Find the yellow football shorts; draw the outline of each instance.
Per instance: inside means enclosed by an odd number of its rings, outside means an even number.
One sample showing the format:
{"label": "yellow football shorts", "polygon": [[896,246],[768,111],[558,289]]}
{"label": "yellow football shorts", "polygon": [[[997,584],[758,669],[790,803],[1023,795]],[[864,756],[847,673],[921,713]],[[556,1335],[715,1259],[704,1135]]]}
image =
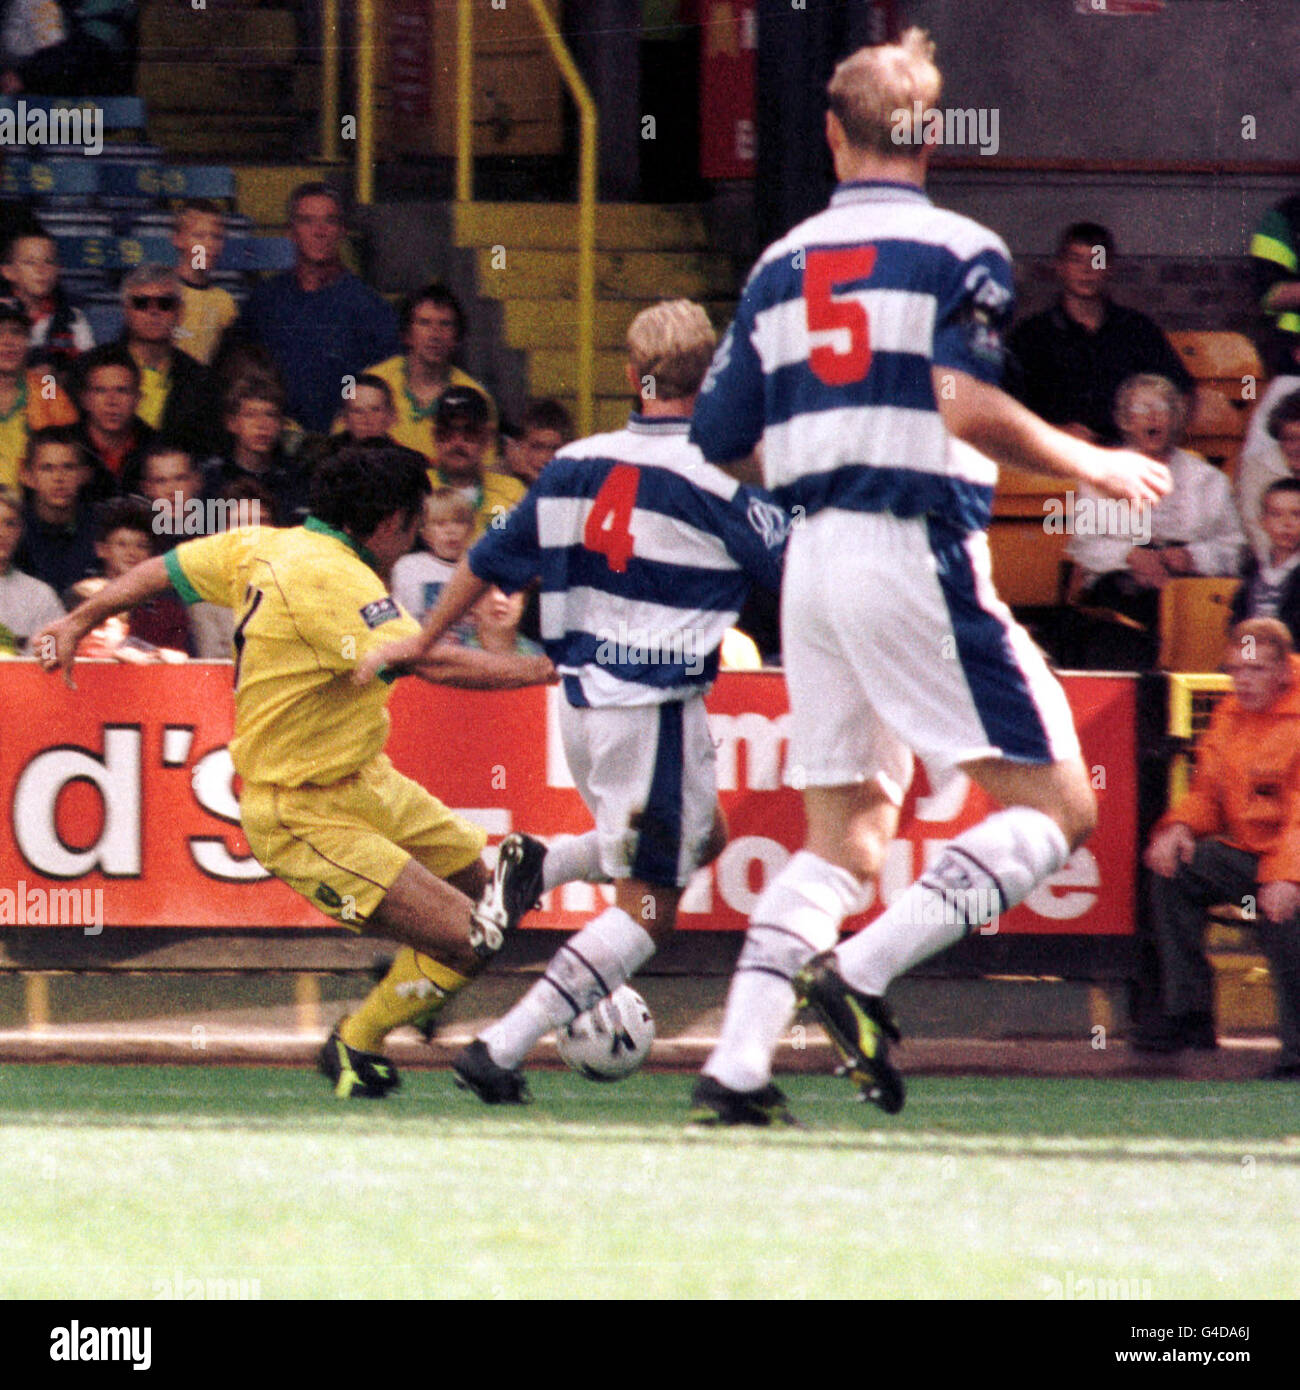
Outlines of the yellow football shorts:
{"label": "yellow football shorts", "polygon": [[449,810],[422,786],[397,772],[386,755],[380,754],[352,776],[330,785],[289,788],[262,783],[245,783],[240,798],[241,824],[253,853],[264,867],[341,924],[361,931],[409,860],[413,858],[442,879],[475,862],[486,843],[486,831]]}

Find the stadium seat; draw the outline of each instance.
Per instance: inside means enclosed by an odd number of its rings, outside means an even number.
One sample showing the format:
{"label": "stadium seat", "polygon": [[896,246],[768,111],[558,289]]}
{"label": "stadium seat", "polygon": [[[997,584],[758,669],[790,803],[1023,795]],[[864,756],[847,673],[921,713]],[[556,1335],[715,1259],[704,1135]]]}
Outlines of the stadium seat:
{"label": "stadium seat", "polygon": [[98,167],[95,161],[79,156],[32,159],[22,155],[10,155],[4,161],[0,174],[0,199],[31,199],[39,210],[80,204],[93,198],[98,191]]}
{"label": "stadium seat", "polygon": [[1232,577],[1204,578],[1173,579],[1161,589],[1159,618],[1160,648],[1158,663],[1161,670],[1172,672],[1213,672],[1219,669],[1230,621],[1230,604],[1241,580]]}
{"label": "stadium seat", "polygon": [[1249,413],[1261,389],[1263,368],[1255,346],[1244,334],[1214,331],[1200,332],[1171,332],[1170,341],[1197,384],[1195,406],[1187,432],[1187,444],[1217,465],[1230,471],[1246,430]]}
{"label": "stadium seat", "polygon": [[1054,605],[1060,601],[1062,567],[1068,538],[1063,527],[1049,532],[1044,522],[1053,501],[1064,505],[1064,490],[1061,480],[1032,475],[1010,468],[1001,470],[994,501],[994,516],[988,531],[995,587],[1006,603],[1018,607],[1042,607]]}

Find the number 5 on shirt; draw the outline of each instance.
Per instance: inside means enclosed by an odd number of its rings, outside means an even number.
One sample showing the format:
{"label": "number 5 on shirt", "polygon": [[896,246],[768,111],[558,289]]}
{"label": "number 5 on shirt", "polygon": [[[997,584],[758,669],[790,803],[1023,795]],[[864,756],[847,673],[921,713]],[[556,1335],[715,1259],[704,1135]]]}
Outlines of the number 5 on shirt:
{"label": "number 5 on shirt", "polygon": [[874,270],[877,254],[875,246],[858,246],[835,250],[809,251],[806,258],[803,286],[809,334],[831,330],[848,330],[848,345],[843,347],[843,332],[837,333],[835,342],[812,346],[808,364],[819,380],[830,386],[847,386],[867,376],[871,360],[870,329],[867,311],[859,301],[834,299],[833,294],[836,285],[867,279]]}
{"label": "number 5 on shirt", "polygon": [[611,571],[622,574],[626,572],[634,551],[634,539],[630,527],[639,481],[639,470],[631,465],[617,464],[611,471],[595,497],[583,532],[583,544],[589,550],[604,556]]}

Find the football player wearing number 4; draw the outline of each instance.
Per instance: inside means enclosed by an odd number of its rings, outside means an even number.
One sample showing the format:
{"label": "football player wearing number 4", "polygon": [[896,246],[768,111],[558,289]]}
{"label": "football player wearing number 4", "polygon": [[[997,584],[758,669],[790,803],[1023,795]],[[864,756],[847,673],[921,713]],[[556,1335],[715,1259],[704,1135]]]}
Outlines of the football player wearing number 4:
{"label": "football player wearing number 4", "polygon": [[453,1065],[459,1083],[489,1103],[522,1103],[529,1097],[519,1065],[541,1036],[574,1020],[634,974],[672,929],[681,893],[695,870],[715,858],[725,844],[704,697],[718,670],[720,640],[739,614],[752,580],[777,589],[789,518],[768,499],[706,463],[687,438],[694,400],[714,349],[715,335],[701,306],[685,301],[659,303],[636,316],[628,331],[628,381],[641,404],[626,428],[563,447],[501,529],[488,531],[449,579],[417,642],[404,641],[377,652],[357,670],[360,680],[381,664],[398,668],[423,654],[493,583],[511,592],[540,578],[541,636],[564,684],[560,723],[569,769],[595,821],[595,831],[550,845],[541,864],[541,889],[575,879],[615,881],[615,902],[561,947],[539,980],[512,1010],[461,1052]]}
{"label": "football player wearing number 4", "polygon": [[[787,780],[805,790],[806,842],[759,897],[729,994],[720,1040],[696,1088],[693,1117],[702,1123],[767,1124],[788,1114],[771,1077],[771,1057],[801,998],[820,1018],[864,1097],[892,1113],[903,1106],[903,1083],[887,1052],[897,1032],[881,998],[892,979],[1027,897],[1089,835],[1097,811],[1067,702],[1041,655],[992,589],[987,536],[997,462],[1083,482],[1132,505],[1155,502],[1170,489],[1168,470],[1139,454],[1098,449],[1046,425],[999,390],[1003,327],[1012,310],[1012,272],[1004,243],[976,222],[933,207],[923,190],[929,150],[913,116],[936,108],[941,82],[927,35],[913,28],[896,44],[859,50],[837,67],[830,85],[826,132],[839,184],[828,207],[769,248],[756,265],[697,403],[691,436],[710,460],[740,469],[762,440],[765,481],[778,501],[805,520],[792,531],[782,589],[783,654],[791,713]],[[867,905],[917,753],[937,788],[961,769],[1005,807],[952,842],[876,922],[834,951],[842,921]]]}

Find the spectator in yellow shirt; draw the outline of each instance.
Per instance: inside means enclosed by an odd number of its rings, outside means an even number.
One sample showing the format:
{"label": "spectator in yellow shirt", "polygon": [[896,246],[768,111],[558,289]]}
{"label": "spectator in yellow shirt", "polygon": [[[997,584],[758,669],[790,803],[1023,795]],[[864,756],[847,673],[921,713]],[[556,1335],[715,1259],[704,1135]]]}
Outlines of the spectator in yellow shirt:
{"label": "spectator in yellow shirt", "polygon": [[185,201],[177,215],[171,241],[178,254],[177,271],[180,281],[180,318],[173,335],[175,345],[204,365],[210,365],[223,333],[238,317],[238,307],[228,291],[211,283],[211,271],[221,257],[225,238],[225,216],[219,204],[206,198]]}
{"label": "spectator in yellow shirt", "polygon": [[438,448],[438,466],[429,472],[432,483],[457,490],[469,500],[475,511],[475,539],[481,536],[496,519],[503,518],[524,497],[524,486],[515,478],[487,471],[486,460],[494,436],[489,401],[480,392],[470,387],[453,386],[441,396],[435,417],[435,437]]}
{"label": "spectator in yellow shirt", "polygon": [[393,439],[427,456],[434,465],[438,462],[438,448],[434,423],[439,400],[451,387],[468,387],[480,393],[488,403],[492,440],[485,457],[484,468],[490,472],[496,467],[495,437],[498,425],[497,412],[485,387],[452,363],[464,339],[466,325],[464,312],[454,293],[436,281],[411,294],[401,307],[400,323],[405,351],[368,368],[367,374],[383,378],[392,392],[396,420],[391,432]]}

